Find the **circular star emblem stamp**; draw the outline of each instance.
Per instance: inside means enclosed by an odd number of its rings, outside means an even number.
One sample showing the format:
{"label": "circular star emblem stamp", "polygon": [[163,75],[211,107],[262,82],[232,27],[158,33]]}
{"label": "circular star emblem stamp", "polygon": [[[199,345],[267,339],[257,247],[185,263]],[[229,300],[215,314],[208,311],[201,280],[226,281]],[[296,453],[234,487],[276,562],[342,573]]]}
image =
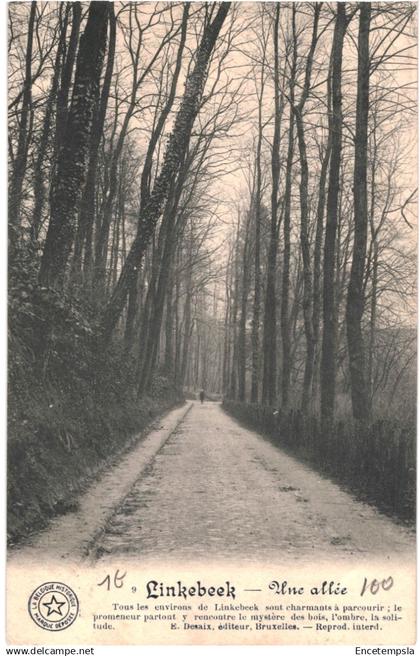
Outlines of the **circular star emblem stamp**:
{"label": "circular star emblem stamp", "polygon": [[68,585],[58,582],[47,582],[37,587],[31,595],[28,604],[28,610],[32,619],[37,625],[46,630],[53,631],[60,631],[66,629],[74,622],[77,617],[79,609],[78,599],[75,593]]}

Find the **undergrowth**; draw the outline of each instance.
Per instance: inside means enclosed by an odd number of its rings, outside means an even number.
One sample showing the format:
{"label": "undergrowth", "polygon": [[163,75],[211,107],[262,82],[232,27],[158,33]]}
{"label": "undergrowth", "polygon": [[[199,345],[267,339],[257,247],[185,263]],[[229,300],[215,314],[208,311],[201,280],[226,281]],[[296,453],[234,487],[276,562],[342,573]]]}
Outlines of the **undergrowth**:
{"label": "undergrowth", "polygon": [[183,400],[181,395],[168,378],[156,375],[148,396],[138,399],[136,395],[134,362],[124,354],[123,346],[117,342],[104,352],[97,350],[94,323],[88,317],[85,308],[80,308],[74,300],[17,277],[9,291],[9,371],[8,404],[8,540],[12,545],[45,524],[50,517],[73,509],[77,504],[77,495],[111,457],[125,448],[135,434],[147,427],[153,418]]}

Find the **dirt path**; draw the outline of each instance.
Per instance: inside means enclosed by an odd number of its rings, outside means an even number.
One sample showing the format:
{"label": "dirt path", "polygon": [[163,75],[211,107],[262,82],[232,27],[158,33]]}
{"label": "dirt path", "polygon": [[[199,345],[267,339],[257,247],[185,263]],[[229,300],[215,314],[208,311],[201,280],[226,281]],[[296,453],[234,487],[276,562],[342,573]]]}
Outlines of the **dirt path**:
{"label": "dirt path", "polygon": [[8,558],[16,563],[30,560],[38,563],[56,561],[83,561],[89,553],[90,546],[96,535],[101,533],[102,529],[117,507],[130,491],[133,485],[141,475],[145,473],[153,458],[193,405],[189,402],[171,411],[161,418],[156,420],[154,427],[145,435],[141,434],[132,448],[113,463],[105,473],[99,477],[80,498],[77,511],[54,518],[44,530],[27,540],[25,544],[8,551]]}
{"label": "dirt path", "polygon": [[228,560],[246,562],[263,562],[282,559],[303,562],[316,558],[360,561],[364,558],[413,558],[415,548],[414,535],[410,530],[396,524],[366,504],[357,501],[337,486],[283,452],[254,432],[244,429],[215,403],[194,403],[192,409],[157,454],[147,472],[139,478],[124,501],[114,513],[96,547],[96,558],[133,557],[145,560],[209,561]]}
{"label": "dirt path", "polygon": [[142,561],[222,561],[262,563],[288,560],[303,563],[317,559],[358,560],[366,558],[413,559],[415,552],[414,532],[395,523],[368,505],[357,501],[333,483],[286,454],[255,432],[246,429],[225,413],[219,404],[194,402],[168,413],[151,432],[117,462],[81,496],[78,510],[53,520],[47,528],[22,547],[8,553],[13,561],[61,562],[133,557]]}

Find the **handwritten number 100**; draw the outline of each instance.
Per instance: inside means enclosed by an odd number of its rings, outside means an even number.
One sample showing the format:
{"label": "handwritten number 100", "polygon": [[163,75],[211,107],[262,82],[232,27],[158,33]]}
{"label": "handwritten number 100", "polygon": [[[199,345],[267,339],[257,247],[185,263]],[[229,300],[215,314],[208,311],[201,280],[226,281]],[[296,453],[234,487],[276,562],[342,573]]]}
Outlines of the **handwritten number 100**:
{"label": "handwritten number 100", "polygon": [[371,594],[376,595],[379,590],[389,591],[392,587],[394,582],[391,576],[381,581],[374,579],[368,583],[368,579],[365,577],[360,595],[363,596],[367,592],[371,592]]}

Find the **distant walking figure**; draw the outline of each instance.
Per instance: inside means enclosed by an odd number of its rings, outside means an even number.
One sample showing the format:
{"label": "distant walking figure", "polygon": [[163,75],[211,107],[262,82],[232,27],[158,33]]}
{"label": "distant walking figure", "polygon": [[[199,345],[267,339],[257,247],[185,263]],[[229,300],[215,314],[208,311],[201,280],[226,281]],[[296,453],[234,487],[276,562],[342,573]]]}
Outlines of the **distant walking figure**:
{"label": "distant walking figure", "polygon": [[202,404],[203,404],[205,395],[204,390],[202,389],[199,394],[200,399],[201,403]]}

